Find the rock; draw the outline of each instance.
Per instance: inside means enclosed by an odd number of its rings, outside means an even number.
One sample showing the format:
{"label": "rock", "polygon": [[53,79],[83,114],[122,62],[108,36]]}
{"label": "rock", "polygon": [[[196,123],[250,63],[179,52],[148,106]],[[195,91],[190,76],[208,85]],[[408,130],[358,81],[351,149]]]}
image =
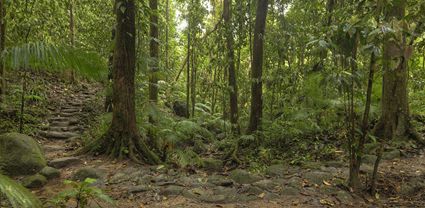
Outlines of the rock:
{"label": "rock", "polygon": [[261,180],[261,177],[254,175],[244,170],[240,169],[235,169],[237,170],[233,170],[230,174],[230,178],[236,182],[236,183],[245,184],[251,184]]}
{"label": "rock", "polygon": [[300,190],[294,187],[291,187],[289,186],[284,188],[279,192],[283,195],[293,196],[294,195],[298,195],[300,194]]}
{"label": "rock", "polygon": [[28,136],[22,134],[14,133],[9,133],[0,135],[0,172],[4,172],[6,174],[11,176],[26,175],[34,174],[38,172],[46,166],[46,161],[41,148],[37,142],[32,138]]}
{"label": "rock", "polygon": [[311,184],[312,183],[320,185],[322,184],[324,180],[328,180],[333,178],[331,174],[331,173],[324,172],[320,171],[310,171],[312,172],[307,172],[304,176],[304,178],[308,180]]}
{"label": "rock", "polygon": [[182,117],[188,118],[189,117],[188,112],[188,108],[185,102],[181,101],[174,101],[173,105],[172,106],[173,112],[174,110],[175,115]]}
{"label": "rock", "polygon": [[253,185],[260,188],[264,190],[271,191],[272,191],[278,188],[279,186],[279,184],[269,179],[265,179],[254,183]]}
{"label": "rock", "polygon": [[284,176],[286,168],[285,169],[284,165],[280,164],[277,164],[270,166],[266,168],[265,173],[269,176],[276,177],[280,177]]}
{"label": "rock", "polygon": [[301,178],[297,177],[293,177],[289,179],[288,179],[285,184],[288,186],[296,188],[298,188],[302,186],[303,180]]}
{"label": "rock", "polygon": [[87,178],[98,179],[103,178],[106,174],[104,170],[88,167],[87,167],[79,169],[74,175],[73,178],[74,180],[83,181]]}
{"label": "rock", "polygon": [[179,179],[180,183],[184,185],[186,187],[200,187],[205,184],[201,182],[199,182],[201,181],[194,177],[190,177],[184,176],[180,178]]}
{"label": "rock", "polygon": [[399,150],[391,150],[393,151],[385,152],[383,153],[382,158],[385,160],[392,160],[400,157],[401,155]]}
{"label": "rock", "polygon": [[244,186],[240,192],[242,193],[254,195],[258,195],[264,193],[264,190],[256,186],[254,186],[249,184]]}
{"label": "rock", "polygon": [[349,193],[345,191],[339,191],[336,193],[336,197],[341,203],[346,204],[347,204],[351,205],[353,201],[353,198],[350,193]]}
{"label": "rock", "polygon": [[146,185],[138,185],[140,186],[136,186],[129,188],[128,192],[131,193],[139,193],[148,191],[152,190],[152,188]]}
{"label": "rock", "polygon": [[365,164],[374,164],[376,160],[377,156],[375,155],[364,155],[362,158],[362,162]]}
{"label": "rock", "polygon": [[340,168],[346,167],[346,163],[345,163],[342,161],[327,161],[326,163],[325,161],[325,166],[329,167]]}
{"label": "rock", "polygon": [[167,196],[172,195],[178,195],[182,193],[184,189],[183,187],[174,185],[173,185],[166,187],[161,190],[160,194],[163,195]]}
{"label": "rock", "polygon": [[204,158],[202,162],[202,166],[205,170],[210,171],[217,171],[217,172],[222,170],[223,166],[223,162],[220,160],[215,159],[211,158]]}
{"label": "rock", "polygon": [[27,188],[40,188],[44,186],[47,182],[47,178],[40,174],[35,174],[37,175],[29,176],[27,177],[22,180],[22,185]]}
{"label": "rock", "polygon": [[225,201],[226,200],[226,196],[224,195],[202,195],[198,198],[202,201],[209,203],[220,203]]}
{"label": "rock", "polygon": [[372,174],[373,170],[373,166],[366,164],[362,164],[360,168],[360,173],[365,174]]}
{"label": "rock", "polygon": [[40,174],[44,176],[48,179],[51,179],[60,177],[60,173],[61,174],[59,170],[51,167],[46,166],[46,167],[41,170],[40,173]]}
{"label": "rock", "polygon": [[46,138],[53,139],[66,139],[74,137],[79,137],[80,135],[78,133],[68,132],[50,131],[46,131],[48,132],[41,132],[41,135]]}
{"label": "rock", "polygon": [[423,190],[425,187],[425,180],[418,177],[413,177],[408,181],[402,184],[401,187],[400,192],[401,194],[406,196],[410,196],[413,194],[418,193],[418,191]]}
{"label": "rock", "polygon": [[62,168],[71,165],[77,164],[81,162],[82,162],[79,158],[75,157],[63,157],[65,158],[61,158],[53,160],[48,163],[49,165],[50,166],[56,168]]}
{"label": "rock", "polygon": [[231,186],[233,185],[233,181],[230,179],[226,178],[222,176],[217,175],[213,175],[208,178],[208,182],[215,185],[220,186],[226,187]]}

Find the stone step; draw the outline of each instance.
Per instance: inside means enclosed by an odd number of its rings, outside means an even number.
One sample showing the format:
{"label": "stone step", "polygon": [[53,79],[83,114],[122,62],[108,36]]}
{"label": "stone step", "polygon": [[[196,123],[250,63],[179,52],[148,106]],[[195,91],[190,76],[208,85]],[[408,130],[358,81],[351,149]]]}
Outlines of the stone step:
{"label": "stone step", "polygon": [[50,139],[66,139],[74,137],[76,137],[80,136],[80,134],[73,132],[67,132],[49,131],[43,131],[39,133],[44,137]]}
{"label": "stone step", "polygon": [[78,120],[69,120],[67,121],[54,121],[50,122],[50,125],[48,126],[53,127],[68,127],[73,126],[77,124],[78,124]]}
{"label": "stone step", "polygon": [[82,162],[81,159],[80,159],[76,157],[65,157],[63,158],[55,159],[49,162],[48,165],[55,168],[62,168],[71,165],[78,164]]}
{"label": "stone step", "polygon": [[62,108],[61,112],[64,113],[77,113],[81,111],[81,109],[79,108]]}
{"label": "stone step", "polygon": [[54,127],[49,127],[47,130],[59,132],[78,132],[82,130],[83,130],[83,128],[79,126],[75,126],[61,127],[56,127],[52,126]]}

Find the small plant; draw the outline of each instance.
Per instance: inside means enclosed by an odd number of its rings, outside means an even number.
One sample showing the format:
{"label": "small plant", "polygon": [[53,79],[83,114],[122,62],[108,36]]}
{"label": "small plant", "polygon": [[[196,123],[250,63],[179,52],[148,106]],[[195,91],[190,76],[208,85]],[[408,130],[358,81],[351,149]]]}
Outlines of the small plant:
{"label": "small plant", "polygon": [[53,198],[50,202],[54,207],[58,207],[63,208],[68,207],[66,203],[72,200],[76,202],[75,208],[85,208],[89,206],[89,203],[92,199],[100,207],[102,207],[97,200],[100,200],[112,205],[114,205],[114,201],[100,189],[91,185],[97,181],[95,179],[87,178],[82,182],[78,182],[67,180],[64,181],[64,184],[71,186],[73,188],[63,191]]}

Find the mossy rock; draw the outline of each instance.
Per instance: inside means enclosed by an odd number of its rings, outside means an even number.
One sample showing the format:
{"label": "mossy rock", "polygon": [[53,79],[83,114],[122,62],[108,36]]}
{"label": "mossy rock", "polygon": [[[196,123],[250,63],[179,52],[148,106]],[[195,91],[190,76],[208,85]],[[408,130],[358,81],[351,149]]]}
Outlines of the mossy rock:
{"label": "mossy rock", "polygon": [[24,187],[29,188],[40,188],[44,186],[47,182],[47,178],[40,174],[35,174],[37,175],[30,176],[23,179],[22,184]]}
{"label": "mossy rock", "polygon": [[223,162],[220,160],[215,159],[211,158],[206,158],[202,160],[202,168],[208,171],[217,171],[217,172],[222,170],[223,168]]}
{"label": "mossy rock", "polygon": [[46,166],[46,167],[41,170],[40,173],[40,174],[44,176],[48,179],[51,179],[60,177],[60,173],[61,174],[59,170],[58,169]]}
{"label": "mossy rock", "polygon": [[235,169],[237,170],[233,170],[230,174],[230,178],[236,182],[236,183],[243,184],[251,184],[257,182],[261,180],[261,177],[258,176],[250,173],[248,171],[240,169]]}
{"label": "mossy rock", "polygon": [[42,169],[47,165],[44,155],[41,148],[37,142],[32,138],[26,135],[21,134],[17,133],[8,133],[0,135],[0,172],[4,172],[6,174],[11,176],[28,175],[34,174],[38,172]]}

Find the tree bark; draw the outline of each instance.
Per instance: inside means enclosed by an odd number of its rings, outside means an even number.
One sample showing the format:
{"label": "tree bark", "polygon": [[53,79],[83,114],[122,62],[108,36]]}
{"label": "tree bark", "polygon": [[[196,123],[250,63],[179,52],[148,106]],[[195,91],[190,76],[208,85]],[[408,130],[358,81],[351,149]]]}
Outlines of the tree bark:
{"label": "tree bark", "polygon": [[263,59],[264,39],[267,13],[268,9],[268,0],[258,0],[257,8],[256,21],[254,31],[253,56],[252,62],[251,77],[251,107],[249,127],[248,128],[247,133],[252,133],[256,131],[261,129],[262,109],[263,100],[262,99],[262,73]]}
{"label": "tree bark", "polygon": [[[149,62],[151,75],[150,73],[149,90],[149,99],[152,104],[157,104],[158,100],[158,87],[159,55],[159,35],[158,22],[159,24],[158,17],[158,0],[149,0],[149,4],[151,12],[150,17],[150,60]],[[150,123],[154,123],[154,119],[152,115],[150,115],[149,118]]]}
{"label": "tree bark", "polygon": [[[0,0],[0,54],[4,51],[5,47],[6,33],[6,18],[5,20],[6,13],[6,9],[5,0]],[[3,61],[0,58],[0,103],[3,102],[3,96],[5,93],[5,86],[6,88],[5,79],[5,70]]]}
{"label": "tree bark", "polygon": [[232,126],[232,130],[237,133],[239,133],[238,118],[238,91],[236,73],[235,66],[234,43],[232,25],[232,0],[224,0],[224,9],[223,13],[224,19],[226,26],[226,38],[227,52],[228,76],[229,99],[230,105],[230,119]]}
{"label": "tree bark", "polygon": [[[408,91],[407,87],[408,77],[408,73],[407,66],[409,57],[404,54],[409,48],[406,43],[406,39],[403,34],[402,40],[391,40],[387,39],[384,45],[383,64],[383,87],[381,107],[382,111],[380,120],[374,130],[375,135],[382,139],[389,140],[393,139],[395,137],[404,137],[408,135],[410,127],[408,100]],[[406,2],[405,0],[392,0],[393,4],[389,10],[387,16],[387,20],[390,21],[394,18],[400,20],[404,18]]]}
{"label": "tree bark", "polygon": [[134,0],[116,0],[116,17],[117,22],[116,27],[116,40],[114,52],[113,67],[113,116],[111,125],[104,137],[101,144],[97,150],[104,154],[119,158],[127,157],[136,162],[144,161],[151,164],[155,164],[160,163],[158,156],[154,154],[142,140],[136,125],[135,100],[135,77],[136,47],[135,10]]}
{"label": "tree bark", "polygon": [[[404,33],[399,40],[390,39],[387,35],[384,45],[383,54],[383,88],[381,106],[381,117],[374,129],[374,135],[378,137],[381,141],[381,145],[374,168],[371,184],[371,192],[373,195],[376,191],[376,183],[378,176],[378,169],[385,143],[397,137],[401,138],[408,137],[413,130],[410,121],[408,101],[408,72],[407,67],[409,56],[407,51],[411,50],[407,43],[405,35]],[[389,22],[394,19],[401,20],[405,17],[406,0],[393,0],[389,6],[388,12],[385,19]],[[401,33],[403,31],[397,31]]]}

